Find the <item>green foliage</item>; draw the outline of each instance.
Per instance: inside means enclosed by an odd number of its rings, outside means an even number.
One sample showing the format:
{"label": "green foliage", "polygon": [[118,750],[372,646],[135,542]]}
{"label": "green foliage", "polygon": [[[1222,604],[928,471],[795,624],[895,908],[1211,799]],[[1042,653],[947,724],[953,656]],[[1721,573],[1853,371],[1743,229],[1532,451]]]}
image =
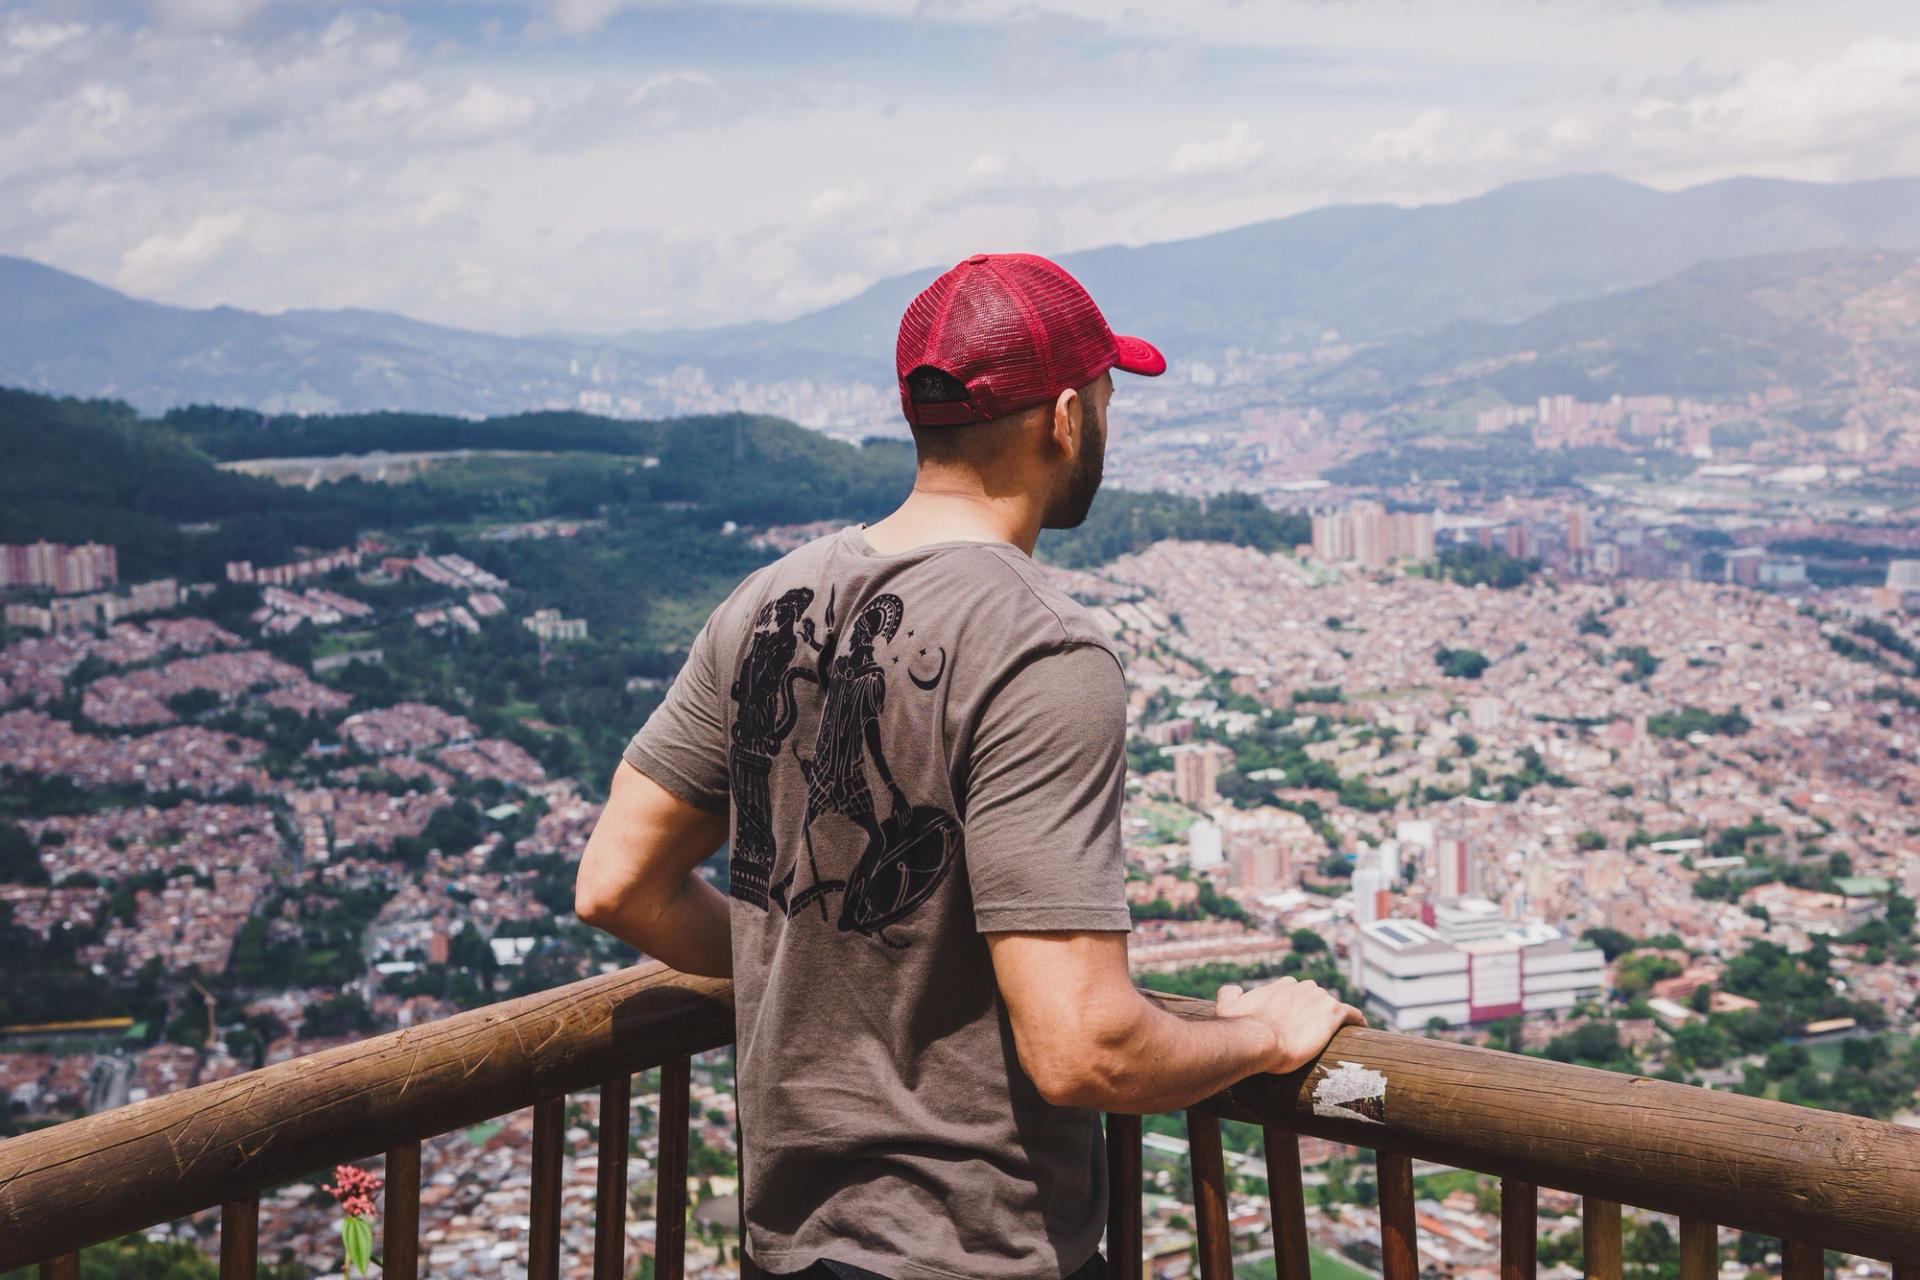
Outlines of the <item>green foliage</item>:
{"label": "green foliage", "polygon": [[49,875],[41,860],[38,846],[24,830],[13,822],[0,820],[0,883],[35,885],[49,884]]}
{"label": "green foliage", "polygon": [[1688,705],[1673,711],[1649,716],[1647,724],[1649,733],[1657,737],[1672,739],[1683,739],[1695,733],[1726,736],[1739,736],[1749,731],[1753,725],[1738,706],[1725,713],[1715,713]]}
{"label": "green foliage", "polygon": [[1584,940],[1591,942],[1602,951],[1604,957],[1610,963],[1620,956],[1634,949],[1637,944],[1633,938],[1621,931],[1604,927],[1593,927],[1587,929],[1582,936]]}
{"label": "green foliage", "polygon": [[1661,473],[1684,474],[1692,467],[1688,461],[1660,450],[1640,450],[1633,453],[1610,447],[1585,447],[1551,450],[1534,449],[1525,439],[1478,447],[1444,447],[1404,446],[1364,453],[1323,472],[1324,477],[1336,484],[1376,488],[1397,487],[1415,481],[1450,480],[1469,492],[1504,494],[1572,486],[1583,476],[1629,473],[1644,469]]}
{"label": "green foliage", "polygon": [[1486,585],[1502,590],[1514,589],[1525,585],[1541,569],[1538,559],[1522,559],[1510,556],[1499,550],[1470,544],[1442,549],[1435,564],[1430,567],[1431,575],[1466,586]]}
{"label": "green foliage", "polygon": [[1620,1040],[1617,1027],[1611,1022],[1595,1020],[1584,1023],[1572,1030],[1551,1039],[1544,1050],[1546,1056],[1553,1060],[1613,1070],[1630,1071],[1637,1065],[1633,1054]]}
{"label": "green foliage", "polygon": [[1684,967],[1671,956],[1655,953],[1634,953],[1625,956],[1618,961],[1615,972],[1614,987],[1616,994],[1629,999],[1646,993],[1656,981],[1679,976]]}
{"label": "green foliage", "polygon": [[1073,529],[1044,531],[1038,543],[1037,555],[1070,568],[1090,568],[1160,541],[1170,539],[1223,542],[1270,551],[1286,551],[1311,540],[1310,519],[1298,513],[1273,511],[1251,494],[1228,493],[1203,500],[1161,492],[1145,493],[1107,489],[1098,496],[1085,522]]}
{"label": "green foliage", "polygon": [[1157,898],[1145,904],[1130,904],[1130,914],[1134,920],[1180,920],[1187,921],[1214,918],[1246,923],[1249,919],[1245,910],[1236,900],[1219,893],[1209,877],[1198,877],[1198,894],[1194,901],[1175,907],[1166,898]]}
{"label": "green foliage", "polygon": [[[116,1242],[86,1247],[80,1254],[80,1280],[215,1280],[218,1269],[213,1259],[199,1246],[182,1241],[150,1241],[140,1234],[126,1236]],[[25,1279],[29,1273],[24,1270],[13,1274]]]}
{"label": "green foliage", "polygon": [[1579,634],[1596,636],[1604,638],[1612,635],[1612,629],[1594,610],[1587,610],[1580,618],[1577,630]]}
{"label": "green foliage", "polygon": [[[297,894],[282,889],[242,925],[236,937],[227,972],[237,985],[249,989],[280,990],[289,987],[343,987],[362,976],[361,952],[363,932],[390,894],[384,889],[352,889],[307,884]],[[269,922],[285,920],[281,910],[286,902],[294,902],[294,934],[269,928]]]}
{"label": "green foliage", "polygon": [[1275,964],[1240,965],[1213,963],[1191,967],[1174,972],[1142,975],[1140,983],[1150,990],[1208,1000],[1214,999],[1220,987],[1227,984],[1247,985],[1285,976],[1312,979],[1344,1000],[1353,999],[1330,953],[1324,950],[1307,955],[1296,951]]}
{"label": "green foliage", "polygon": [[1455,649],[1442,646],[1435,650],[1435,659],[1444,675],[1456,678],[1479,679],[1490,664],[1488,657],[1476,650],[1463,648]]}
{"label": "green foliage", "polygon": [[342,1245],[346,1264],[344,1270],[349,1278],[356,1270],[363,1275],[369,1274],[372,1263],[372,1226],[365,1218],[350,1215],[343,1217],[341,1224]]}
{"label": "green foliage", "polygon": [[86,931],[55,929],[44,942],[36,932],[14,924],[12,903],[0,902],[0,954],[6,957],[7,980],[0,984],[0,1024],[81,1019],[123,1012],[108,983],[79,959],[76,949],[91,937]]}
{"label": "green foliage", "polygon": [[1614,652],[1614,661],[1627,663],[1631,670],[1632,678],[1644,680],[1656,673],[1660,665],[1659,660],[1644,645],[1623,646]]}
{"label": "green foliage", "polygon": [[356,991],[307,1004],[304,1009],[299,1034],[304,1038],[370,1034],[377,1029],[374,1017],[364,998]]}

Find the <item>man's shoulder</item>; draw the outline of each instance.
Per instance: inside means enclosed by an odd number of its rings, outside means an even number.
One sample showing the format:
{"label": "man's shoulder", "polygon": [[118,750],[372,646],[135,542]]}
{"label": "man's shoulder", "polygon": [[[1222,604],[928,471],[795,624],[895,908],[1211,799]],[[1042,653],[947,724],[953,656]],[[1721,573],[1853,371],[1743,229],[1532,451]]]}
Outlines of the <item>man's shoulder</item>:
{"label": "man's shoulder", "polygon": [[836,530],[807,541],[747,574],[715,609],[715,617],[741,627],[750,627],[754,616],[788,591],[803,587],[811,596],[813,588],[823,583],[823,564],[831,555],[844,530]]}
{"label": "man's shoulder", "polygon": [[982,542],[978,547],[964,547],[940,558],[944,573],[940,596],[947,611],[971,629],[1002,635],[1011,649],[1042,651],[1091,645],[1113,653],[1115,647],[1084,605],[1049,580],[1045,569],[1015,547]]}

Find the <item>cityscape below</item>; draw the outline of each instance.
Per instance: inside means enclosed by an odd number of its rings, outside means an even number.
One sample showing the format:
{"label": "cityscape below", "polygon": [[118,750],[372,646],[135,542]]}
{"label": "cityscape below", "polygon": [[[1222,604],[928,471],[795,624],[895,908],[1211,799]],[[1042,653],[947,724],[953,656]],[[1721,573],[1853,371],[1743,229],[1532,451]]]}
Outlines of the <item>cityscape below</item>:
{"label": "cityscape below", "polygon": [[[1148,989],[1209,998],[1221,983],[1310,976],[1362,1006],[1376,1027],[1920,1126],[1920,266],[1904,249],[1853,246],[1719,270],[1681,293],[1610,292],[1406,336],[1344,334],[1328,323],[1176,356],[1168,376],[1115,394],[1105,486],[1086,525],[1042,536],[1042,572],[1091,611],[1124,657],[1129,691],[1125,824],[1132,973]],[[496,408],[306,404],[291,384],[269,404],[123,403],[111,387],[38,376],[0,394],[10,475],[0,533],[0,939],[9,959],[0,1005],[0,1135],[33,1130],[634,964],[644,957],[573,917],[574,873],[624,741],[657,705],[705,616],[742,575],[814,537],[885,513],[912,476],[893,391],[848,372],[801,378],[687,364]],[[420,1262],[431,1277],[524,1277],[532,1117],[523,1110],[424,1144]],[[687,1274],[713,1280],[738,1268],[738,1144],[729,1050],[694,1061]],[[1303,1138],[1314,1275],[1346,1280],[1382,1275],[1379,1177],[1370,1151]],[[1496,1280],[1502,1238],[1493,1178],[1417,1164],[1419,1259],[1448,1280]],[[1180,1280],[1194,1269],[1194,1193],[1182,1120],[1145,1121],[1147,1274]],[[319,1170],[262,1198],[259,1254],[277,1280],[339,1276],[338,1214]],[[1259,1128],[1227,1124],[1233,1254],[1241,1280],[1276,1274]],[[565,1275],[591,1275],[598,1099],[568,1101],[562,1230]],[[651,1277],[661,1083],[636,1081],[628,1158],[629,1255]],[[1734,294],[1823,336],[1740,357],[1679,341],[1723,323]],[[1576,1197],[1541,1192],[1540,1273],[1581,1277]],[[1629,1277],[1677,1277],[1673,1219],[1629,1210]],[[210,1214],[148,1232],[152,1270],[217,1249]],[[1776,1242],[1729,1229],[1717,1239],[1722,1275],[1779,1274]],[[1888,1263],[1843,1258],[1848,1275],[1893,1280]]]}

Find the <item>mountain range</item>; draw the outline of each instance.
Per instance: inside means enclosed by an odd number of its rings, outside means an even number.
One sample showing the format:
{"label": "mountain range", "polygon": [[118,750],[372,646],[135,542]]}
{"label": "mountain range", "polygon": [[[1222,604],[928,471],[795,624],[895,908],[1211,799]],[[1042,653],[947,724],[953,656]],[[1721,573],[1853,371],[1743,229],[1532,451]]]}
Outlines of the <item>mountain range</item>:
{"label": "mountain range", "polygon": [[1703,261],[1655,284],[1562,304],[1512,324],[1457,321],[1426,333],[1387,340],[1313,378],[1299,389],[1307,398],[1377,406],[1429,396],[1444,402],[1461,390],[1486,389],[1515,404],[1560,391],[1599,401],[1617,391],[1722,396],[1786,385],[1809,393],[1840,391],[1851,394],[1920,381],[1920,254],[1892,250],[1823,249],[1796,253]]}
{"label": "mountain range", "polygon": [[[1753,311],[1753,280],[1833,270],[1874,257],[1813,251],[1920,250],[1920,178],[1824,185],[1744,177],[1668,193],[1607,176],[1577,176],[1509,185],[1465,201],[1409,208],[1383,204],[1335,206],[1191,239],[1060,255],[1118,328],[1150,336],[1175,360],[1212,357],[1231,347],[1257,351],[1306,349],[1335,339],[1367,349],[1312,385],[1325,395],[1377,397],[1465,362],[1499,360],[1515,350],[1561,349],[1588,376],[1606,367],[1577,352],[1611,334],[1625,355],[1672,353],[1672,326],[1691,327],[1687,340],[1747,349],[1752,376],[1775,376],[1774,363],[1820,359],[1825,347],[1792,351],[1807,335],[1794,320]],[[271,315],[225,307],[194,309],[143,301],[24,258],[0,259],[0,383],[53,393],[115,396],[149,412],[187,403],[245,404],[276,412],[403,410],[482,414],[577,403],[582,390],[635,388],[682,365],[700,365],[714,383],[807,377],[886,384],[899,314],[944,264],[880,281],[851,299],[785,322],[616,335],[507,337],[434,325],[375,310],[297,310]],[[1655,360],[1674,379],[1744,380],[1739,361],[1710,350],[1693,363]],[[1713,266],[1766,255],[1775,265]],[[1643,388],[1706,392],[1707,384]]]}

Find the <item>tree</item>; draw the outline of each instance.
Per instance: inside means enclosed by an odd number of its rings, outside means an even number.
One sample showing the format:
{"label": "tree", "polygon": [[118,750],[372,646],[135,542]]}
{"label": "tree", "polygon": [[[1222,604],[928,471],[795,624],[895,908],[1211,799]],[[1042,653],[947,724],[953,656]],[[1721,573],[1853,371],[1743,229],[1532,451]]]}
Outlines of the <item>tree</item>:
{"label": "tree", "polygon": [[1584,940],[1591,942],[1600,949],[1608,962],[1612,962],[1620,956],[1634,949],[1637,944],[1633,938],[1621,931],[1605,927],[1593,927],[1586,930],[1582,936]]}
{"label": "tree", "polygon": [[301,1037],[306,1038],[372,1033],[376,1028],[373,1016],[363,997],[357,992],[349,992],[339,996],[308,1004],[303,1011]]}
{"label": "tree", "polygon": [[1443,646],[1435,650],[1435,659],[1445,676],[1475,680],[1479,679],[1490,664],[1489,659],[1481,652],[1471,649],[1452,649]]}
{"label": "tree", "polygon": [[1305,928],[1297,928],[1290,933],[1290,941],[1294,952],[1303,956],[1325,951],[1327,947],[1325,940],[1315,931]]}
{"label": "tree", "polygon": [[22,828],[10,821],[0,821],[0,883],[43,885],[49,883],[49,875],[41,859],[38,847]]}

